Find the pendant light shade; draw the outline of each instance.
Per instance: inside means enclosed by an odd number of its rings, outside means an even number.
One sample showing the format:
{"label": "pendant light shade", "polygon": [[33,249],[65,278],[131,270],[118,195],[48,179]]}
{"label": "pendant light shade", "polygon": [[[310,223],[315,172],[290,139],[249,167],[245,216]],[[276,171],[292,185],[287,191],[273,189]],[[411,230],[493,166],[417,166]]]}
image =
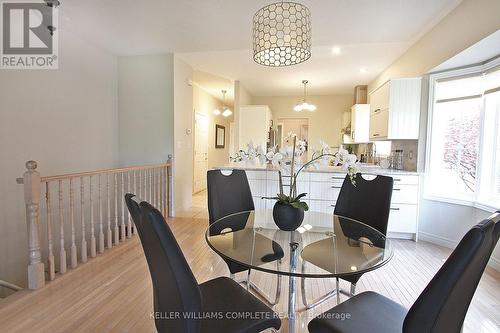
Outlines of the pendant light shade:
{"label": "pendant light shade", "polygon": [[274,3],[262,8],[254,15],[253,22],[253,55],[254,61],[262,65],[275,67],[288,66],[298,64],[308,60],[311,56],[311,17],[310,10],[305,6],[301,4],[292,2],[281,2]]}
{"label": "pendant light shade", "polygon": [[214,115],[217,116],[221,115],[224,117],[228,117],[232,115],[233,113],[225,104],[225,96],[227,92],[226,90],[222,90],[222,100],[223,102],[221,107],[220,108],[216,108],[213,112]]}
{"label": "pendant light shade", "polygon": [[315,105],[307,102],[307,91],[306,89],[308,82],[307,80],[303,80],[302,83],[304,86],[304,95],[303,100],[295,105],[293,109],[297,112],[307,111],[312,112],[316,110],[317,108]]}

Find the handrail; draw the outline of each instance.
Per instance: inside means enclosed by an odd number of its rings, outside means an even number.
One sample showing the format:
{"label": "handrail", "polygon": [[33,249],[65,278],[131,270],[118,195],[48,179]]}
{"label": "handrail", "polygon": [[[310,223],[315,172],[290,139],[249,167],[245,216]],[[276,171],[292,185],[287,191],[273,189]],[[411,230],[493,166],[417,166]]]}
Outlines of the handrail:
{"label": "handrail", "polygon": [[163,163],[151,164],[146,165],[115,168],[103,169],[92,171],[76,173],[72,173],[52,176],[41,177],[41,183],[48,182],[58,180],[64,180],[72,178],[86,177],[91,176],[102,174],[112,174],[133,171],[144,170],[153,168],[166,167],[172,166],[172,162],[167,162]]}

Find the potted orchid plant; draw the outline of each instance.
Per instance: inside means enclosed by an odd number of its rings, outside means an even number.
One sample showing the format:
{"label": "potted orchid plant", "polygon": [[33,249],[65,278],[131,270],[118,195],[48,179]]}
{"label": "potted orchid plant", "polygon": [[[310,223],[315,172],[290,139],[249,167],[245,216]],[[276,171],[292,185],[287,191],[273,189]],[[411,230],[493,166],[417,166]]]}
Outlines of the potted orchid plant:
{"label": "potted orchid plant", "polygon": [[[279,182],[279,193],[274,197],[265,197],[265,199],[271,199],[276,200],[273,210],[273,218],[276,224],[280,229],[288,231],[296,230],[301,224],[304,218],[304,214],[309,208],[306,202],[301,200],[308,194],[304,193],[297,194],[297,178],[302,171],[309,167],[319,168],[332,162],[334,166],[341,166],[348,174],[353,184],[355,185],[355,179],[359,169],[356,155],[349,154],[346,150],[340,149],[336,152],[332,152],[329,146],[325,143],[321,142],[322,147],[319,151],[314,151],[310,160],[303,164],[300,161],[302,156],[306,151],[306,143],[302,140],[297,140],[297,136],[290,132],[285,139],[286,145],[279,151],[275,148],[267,153],[266,157],[274,167],[278,168]],[[283,178],[287,178],[287,184],[284,183]],[[285,187],[289,188],[285,192]]]}
{"label": "potted orchid plant", "polygon": [[247,150],[240,149],[239,151],[229,156],[231,161],[237,163],[243,163],[253,165],[255,165],[257,161],[263,165],[266,163],[266,155],[263,148],[260,144],[255,146],[253,142],[247,143]]}

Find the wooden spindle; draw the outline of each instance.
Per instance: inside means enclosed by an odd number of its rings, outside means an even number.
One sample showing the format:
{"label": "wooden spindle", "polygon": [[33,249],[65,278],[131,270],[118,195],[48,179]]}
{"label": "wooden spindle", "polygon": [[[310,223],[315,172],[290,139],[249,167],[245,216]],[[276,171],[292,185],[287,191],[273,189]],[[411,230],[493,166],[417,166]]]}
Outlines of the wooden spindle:
{"label": "wooden spindle", "polygon": [[73,178],[70,178],[69,185],[70,183],[70,212],[71,234],[71,243],[70,254],[71,268],[76,268],[77,266],[77,251],[75,241],[76,235],[75,237],[74,215],[74,195],[73,182]]}
{"label": "wooden spindle", "polygon": [[162,167],[160,168],[159,169],[159,186],[160,196],[159,194],[160,200],[160,209],[162,213],[162,215],[167,216],[165,215],[164,204],[164,196],[163,192],[164,186],[163,188],[164,174],[164,168]]}
{"label": "wooden spindle", "polygon": [[111,220],[111,214],[110,187],[110,178],[108,173],[106,176],[107,196],[107,247],[108,249],[112,248],[113,243],[112,242]]}
{"label": "wooden spindle", "polygon": [[151,200],[151,204],[156,208],[157,208],[156,204],[155,179],[155,171],[153,167],[151,170],[150,168],[150,173],[151,191],[152,196]]}
{"label": "wooden spindle", "polygon": [[85,217],[84,194],[85,196],[84,187],[84,181],[83,177],[80,177],[80,211],[81,233],[81,261],[84,263],[88,262],[87,261],[87,247],[86,234]]}
{"label": "wooden spindle", "polygon": [[122,171],[121,176],[121,194],[119,197],[119,201],[121,204],[121,220],[120,229],[121,237],[121,241],[124,241],[126,237],[125,234],[126,231],[125,222],[126,211],[124,199],[125,191],[125,185],[124,187],[125,181],[124,174]]}
{"label": "wooden spindle", "polygon": [[149,200],[150,204],[154,206],[154,202],[153,193],[154,195],[153,186],[153,174],[152,169],[149,169]]}
{"label": "wooden spindle", "polygon": [[59,216],[59,240],[60,244],[59,255],[59,273],[64,274],[67,269],[65,245],[64,225],[63,204],[63,197],[62,180],[58,181]]}
{"label": "wooden spindle", "polygon": [[[131,217],[130,213],[127,208],[126,217],[127,215],[127,238],[130,238],[131,236],[132,227],[131,226]],[[132,189],[131,188],[131,172],[128,172],[127,175],[127,189],[128,193],[131,193]]]}
{"label": "wooden spindle", "polygon": [[93,178],[91,175],[90,178],[89,190],[90,210],[90,227],[91,231],[90,240],[90,255],[92,258],[96,257],[96,248],[95,227],[94,212],[93,191]]}
{"label": "wooden spindle", "polygon": [[114,175],[114,243],[116,246],[119,242],[119,237],[118,216],[118,178],[116,172]]}
{"label": "wooden spindle", "polygon": [[40,174],[36,171],[37,165],[36,161],[29,161],[25,164],[27,171],[23,174],[23,178],[18,178],[16,183],[24,184],[24,195],[26,210],[26,219],[28,230],[28,250],[29,254],[28,273],[28,285],[29,289],[37,289],[43,287],[45,284],[45,280],[44,265],[41,260],[40,237],[39,211],[40,195]]}
{"label": "wooden spindle", "polygon": [[101,180],[101,175],[99,175],[98,178],[98,191],[99,211],[99,238],[98,236],[99,244],[99,253],[103,253],[104,251],[104,247],[105,241],[104,242],[103,222],[103,213],[102,198],[102,194],[101,189],[102,191]]}
{"label": "wooden spindle", "polygon": [[145,199],[143,195],[142,186],[142,181],[143,183],[142,178],[143,180],[142,174],[142,170],[140,170],[138,171],[139,175],[139,183],[138,194],[141,200],[144,200]]}
{"label": "wooden spindle", "polygon": [[174,188],[173,183],[173,174],[172,170],[173,162],[173,158],[169,155],[167,170],[167,188],[168,208],[168,214],[169,218],[174,216],[173,197],[173,192]]}
{"label": "wooden spindle", "polygon": [[[134,192],[137,196],[138,194],[140,199],[140,197],[139,190],[137,182],[136,171],[133,171],[133,182]],[[136,232],[136,230],[135,225],[133,220],[131,218],[132,222],[132,234],[135,234]]]}
{"label": "wooden spindle", "polygon": [[142,199],[146,201],[150,201],[148,199],[147,185],[148,181],[147,182],[148,178],[147,174],[148,170],[146,168],[143,172],[144,176],[143,194],[143,198]]}
{"label": "wooden spindle", "polygon": [[160,187],[161,183],[161,175],[160,168],[156,168],[155,170],[156,174],[156,195],[157,209],[163,214],[162,212],[161,203]]}
{"label": "wooden spindle", "polygon": [[54,280],[55,276],[55,260],[53,252],[52,229],[52,222],[51,201],[49,181],[45,183],[46,199],[46,217],[47,225],[46,232],[47,230],[48,252],[48,266],[49,280]]}

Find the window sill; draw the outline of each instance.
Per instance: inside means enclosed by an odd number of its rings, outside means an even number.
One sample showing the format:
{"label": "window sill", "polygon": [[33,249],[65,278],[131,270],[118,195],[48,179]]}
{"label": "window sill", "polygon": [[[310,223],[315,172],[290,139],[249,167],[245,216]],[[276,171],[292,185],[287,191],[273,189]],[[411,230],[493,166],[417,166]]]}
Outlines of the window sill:
{"label": "window sill", "polygon": [[423,199],[433,201],[441,202],[445,203],[458,205],[471,207],[485,211],[491,213],[498,211],[500,207],[496,206],[494,202],[479,202],[468,200],[461,199],[457,199],[432,195],[425,195],[424,193]]}

